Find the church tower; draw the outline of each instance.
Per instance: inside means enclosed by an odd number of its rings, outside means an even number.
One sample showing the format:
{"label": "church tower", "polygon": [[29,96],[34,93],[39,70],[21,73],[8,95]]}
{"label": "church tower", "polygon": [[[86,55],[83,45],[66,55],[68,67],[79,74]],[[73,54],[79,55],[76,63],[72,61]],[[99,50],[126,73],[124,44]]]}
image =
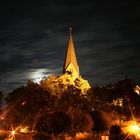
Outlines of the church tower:
{"label": "church tower", "polygon": [[67,73],[73,75],[71,76],[79,77],[80,73],[79,75],[79,67],[77,61],[76,55],[75,52],[74,45],[72,37],[72,28],[70,28],[69,32],[70,30],[70,34],[67,50],[65,60],[63,68],[63,72],[64,74]]}

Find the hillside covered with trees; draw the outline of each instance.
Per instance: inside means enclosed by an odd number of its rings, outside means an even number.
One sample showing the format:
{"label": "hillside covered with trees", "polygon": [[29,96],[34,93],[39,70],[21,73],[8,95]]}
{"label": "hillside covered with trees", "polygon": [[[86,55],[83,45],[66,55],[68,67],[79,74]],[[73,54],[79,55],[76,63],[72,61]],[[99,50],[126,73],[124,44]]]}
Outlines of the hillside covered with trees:
{"label": "hillside covered with trees", "polygon": [[[66,80],[65,83],[60,77],[50,76],[52,77],[42,79],[39,84],[32,81],[28,81],[26,85],[18,88],[9,93],[6,99],[6,107],[1,116],[1,123],[3,128],[9,129],[12,123],[14,128],[18,128],[18,132],[23,132],[23,128],[27,128],[25,132],[33,132],[48,135],[53,134],[57,135],[61,133],[66,133],[70,135],[74,135],[78,132],[93,132],[100,133],[109,130],[110,126],[115,122],[119,122],[129,120],[132,116],[132,110],[135,116],[140,115],[138,111],[140,108],[139,101],[140,103],[140,96],[136,93],[134,91],[136,84],[133,80],[127,79],[120,81],[115,84],[111,84],[103,87],[90,87],[86,81],[81,78],[76,81],[69,81],[65,78],[62,78]],[[2,92],[0,95],[0,100],[2,97]]]}

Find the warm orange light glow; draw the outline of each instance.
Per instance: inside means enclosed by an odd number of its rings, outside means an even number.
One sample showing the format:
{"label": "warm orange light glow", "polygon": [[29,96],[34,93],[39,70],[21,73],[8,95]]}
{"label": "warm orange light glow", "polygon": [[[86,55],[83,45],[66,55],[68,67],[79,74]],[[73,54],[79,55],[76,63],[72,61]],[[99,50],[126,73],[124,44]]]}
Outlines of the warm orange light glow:
{"label": "warm orange light glow", "polygon": [[9,135],[7,139],[5,140],[11,140],[15,139],[16,129],[13,128],[13,126],[11,126],[11,131],[9,131]]}
{"label": "warm orange light glow", "polygon": [[130,132],[134,134],[135,134],[136,138],[138,138],[140,134],[139,129],[140,131],[140,128],[136,123],[130,126]]}
{"label": "warm orange light glow", "polygon": [[22,133],[29,133],[29,126],[23,126],[21,125],[17,127],[17,132]]}
{"label": "warm orange light glow", "polygon": [[123,127],[122,128],[125,133],[133,134],[137,137],[136,138],[140,137],[140,126],[134,121],[129,121],[131,122],[127,122],[125,125],[127,126]]}
{"label": "warm orange light glow", "polygon": [[84,133],[78,132],[80,133],[76,133],[76,139],[84,139],[89,137],[89,133],[83,132]]}
{"label": "warm orange light glow", "polygon": [[140,94],[140,88],[137,84],[135,88],[134,87],[134,92],[138,94],[139,96]]}
{"label": "warm orange light glow", "polygon": [[131,130],[134,131],[138,131],[139,130],[139,126],[135,124],[131,126]]}
{"label": "warm orange light glow", "polygon": [[122,98],[118,98],[114,100],[113,101],[113,105],[122,107],[123,105],[123,99]]}
{"label": "warm orange light glow", "polygon": [[3,120],[6,118],[2,116],[0,119]]}
{"label": "warm orange light glow", "polygon": [[23,107],[26,103],[26,102],[27,101],[22,102],[21,106],[22,105]]}
{"label": "warm orange light glow", "polygon": [[11,131],[11,135],[15,135],[16,132],[13,130]]}
{"label": "warm orange light glow", "polygon": [[15,136],[16,132],[17,131],[13,130],[13,127],[12,130],[9,135],[7,139],[6,137],[6,140],[11,140],[15,139]]}
{"label": "warm orange light glow", "polygon": [[138,138],[140,138],[140,134],[138,134]]}

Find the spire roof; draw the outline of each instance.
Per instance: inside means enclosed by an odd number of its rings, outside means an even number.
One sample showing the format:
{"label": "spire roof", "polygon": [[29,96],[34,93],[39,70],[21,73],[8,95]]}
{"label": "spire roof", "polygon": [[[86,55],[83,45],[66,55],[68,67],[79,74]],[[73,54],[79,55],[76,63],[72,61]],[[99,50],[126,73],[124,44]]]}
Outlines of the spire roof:
{"label": "spire roof", "polygon": [[73,69],[76,69],[74,70],[78,73],[76,74],[79,75],[79,67],[77,61],[76,55],[75,52],[74,45],[72,37],[72,29],[70,26],[69,32],[70,30],[70,35],[67,49],[66,56],[64,64],[64,74],[66,72],[68,67],[70,64],[73,65]]}

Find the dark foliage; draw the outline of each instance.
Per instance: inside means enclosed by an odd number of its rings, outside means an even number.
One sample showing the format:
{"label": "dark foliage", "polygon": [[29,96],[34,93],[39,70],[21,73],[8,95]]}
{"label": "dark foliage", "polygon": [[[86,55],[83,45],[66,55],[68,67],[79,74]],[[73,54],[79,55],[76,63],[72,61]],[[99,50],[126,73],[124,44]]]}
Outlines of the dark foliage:
{"label": "dark foliage", "polygon": [[120,126],[116,125],[112,125],[110,129],[110,135],[120,135],[122,131],[121,130]]}
{"label": "dark foliage", "polygon": [[[68,131],[76,132],[77,131],[82,132],[80,131],[85,131],[85,127],[87,124],[85,114],[89,114],[86,112],[91,112],[90,114],[92,118],[94,125],[93,131],[95,131],[98,133],[103,132],[106,128],[106,121],[103,116],[100,110],[104,112],[114,112],[120,116],[127,116],[128,118],[132,117],[127,114],[130,114],[130,107],[135,107],[134,112],[139,112],[140,106],[139,104],[140,98],[135,92],[134,94],[134,89],[135,84],[130,79],[126,79],[115,84],[111,84],[107,86],[101,87],[95,87],[90,90],[86,95],[80,93],[81,91],[76,88],[69,86],[67,90],[63,93],[58,96],[54,94],[52,95],[50,91],[41,87],[42,86],[31,81],[28,81],[27,85],[16,89],[8,95],[7,100],[7,109],[6,120],[8,124],[12,124],[17,127],[19,124],[23,124],[31,126],[31,130],[35,128],[38,132],[53,133],[57,134],[65,130],[66,132],[65,124],[69,120],[71,124]],[[118,98],[123,98],[123,106],[117,106],[113,105],[113,100],[116,100]],[[0,100],[2,97],[0,92],[0,94]],[[97,111],[91,111],[95,109]],[[61,126],[59,126],[61,122]]]}
{"label": "dark foliage", "polygon": [[71,122],[70,118],[66,113],[62,112],[55,112],[52,117],[51,128],[51,132],[52,134],[56,134],[56,135],[64,131],[66,132],[70,126],[70,122]]}
{"label": "dark foliage", "polygon": [[41,133],[53,134],[58,135],[60,133],[65,131],[66,132],[70,126],[70,119],[68,115],[66,113],[62,112],[57,112],[49,114],[46,113],[39,118],[38,118],[37,122],[35,126],[35,130],[36,130]]}
{"label": "dark foliage", "polygon": [[130,136],[126,136],[123,134],[121,129],[120,126],[116,125],[112,125],[109,132],[110,132],[109,140],[125,140],[123,139],[128,140],[130,139],[128,137]]}
{"label": "dark foliage", "polygon": [[94,111],[90,113],[93,120],[94,126],[92,130],[98,133],[100,133],[106,130],[107,130],[107,124],[105,119],[100,111]]}

